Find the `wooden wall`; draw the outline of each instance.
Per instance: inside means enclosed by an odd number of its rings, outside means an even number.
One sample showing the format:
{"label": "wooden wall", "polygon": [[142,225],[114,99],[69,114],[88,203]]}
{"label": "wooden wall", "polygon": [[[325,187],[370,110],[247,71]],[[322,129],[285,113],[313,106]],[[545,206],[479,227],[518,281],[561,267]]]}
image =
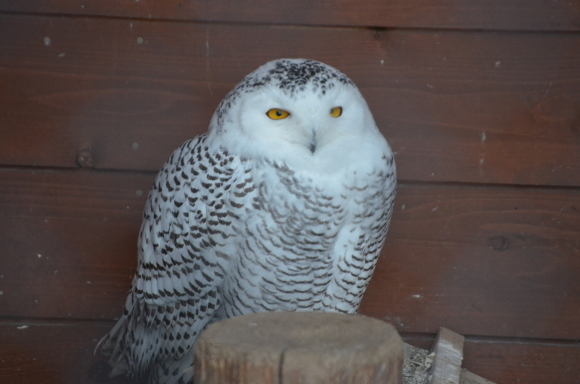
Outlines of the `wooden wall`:
{"label": "wooden wall", "polygon": [[152,0],[4,0],[0,2],[0,383],[121,383],[127,380],[107,380],[92,354],[97,342],[120,314],[136,263],[136,239],[145,198],[155,175],[172,150],[187,139],[206,130],[210,116],[225,93],[255,67],[279,57],[308,57],[334,65],[352,78],[367,99],[381,129],[395,151],[400,183],[395,213],[384,251],[360,312],[390,321],[413,345],[428,346],[441,325],[467,336],[464,367],[498,383],[580,383],[580,0],[447,1],[361,0],[300,1]]}

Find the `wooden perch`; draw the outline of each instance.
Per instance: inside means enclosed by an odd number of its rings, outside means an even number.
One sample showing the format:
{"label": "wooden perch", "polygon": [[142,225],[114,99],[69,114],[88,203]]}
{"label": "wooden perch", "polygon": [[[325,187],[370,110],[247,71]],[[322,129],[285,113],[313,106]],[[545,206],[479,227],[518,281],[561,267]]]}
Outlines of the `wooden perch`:
{"label": "wooden perch", "polygon": [[402,342],[397,332],[391,325],[379,320],[361,316],[353,316],[331,313],[305,312],[269,312],[232,318],[211,325],[202,333],[195,347],[195,384],[299,384],[331,383],[338,384],[402,384],[402,369],[403,353]]}
{"label": "wooden perch", "polygon": [[435,355],[432,371],[432,378],[429,384],[494,384],[494,383],[468,371],[467,369],[461,367],[463,356],[464,337],[446,328],[441,328],[431,350]]}
{"label": "wooden perch", "polygon": [[435,354],[435,358],[433,364],[433,376],[430,384],[460,384],[461,366],[463,358],[463,350],[464,338],[463,336],[445,328],[441,328],[432,349]]}

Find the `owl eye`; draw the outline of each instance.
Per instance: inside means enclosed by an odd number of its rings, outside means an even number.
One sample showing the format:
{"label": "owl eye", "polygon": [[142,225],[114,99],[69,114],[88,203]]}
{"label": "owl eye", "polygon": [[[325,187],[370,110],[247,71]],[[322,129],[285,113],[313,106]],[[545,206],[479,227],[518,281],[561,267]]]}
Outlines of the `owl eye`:
{"label": "owl eye", "polygon": [[333,117],[338,117],[342,115],[342,107],[336,107],[331,109],[330,114]]}
{"label": "owl eye", "polygon": [[274,120],[279,120],[287,118],[290,114],[290,113],[284,110],[274,108],[267,111],[266,114],[268,117]]}

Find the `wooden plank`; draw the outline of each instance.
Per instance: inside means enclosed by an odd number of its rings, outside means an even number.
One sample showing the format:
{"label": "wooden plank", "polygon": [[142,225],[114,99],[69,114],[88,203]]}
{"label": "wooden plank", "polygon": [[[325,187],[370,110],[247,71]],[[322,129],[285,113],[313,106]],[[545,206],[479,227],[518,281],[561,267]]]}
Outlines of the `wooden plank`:
{"label": "wooden plank", "polygon": [[490,0],[483,3],[475,1],[462,2],[427,0],[415,2],[411,5],[403,0],[397,0],[386,2],[378,0],[363,1],[351,0],[316,2],[311,2],[305,7],[302,1],[271,2],[263,0],[234,2],[223,0],[206,1],[202,0],[193,0],[186,2],[175,0],[160,2],[152,0],[139,0],[101,1],[88,3],[78,0],[23,1],[15,0],[4,0],[0,5],[0,11],[86,15],[90,15],[211,21],[312,25],[386,27],[421,28],[484,29],[517,30],[580,30],[580,7],[577,1],[548,2],[539,0],[513,0],[508,2],[500,0]]}
{"label": "wooden plank", "polygon": [[580,316],[580,256],[580,226],[579,193],[575,191],[558,191],[526,189],[413,186],[401,185],[398,191],[394,215],[382,256],[361,306],[361,313],[391,321],[400,331],[436,333],[441,325],[462,334],[578,339],[580,335],[574,328]]}
{"label": "wooden plank", "polygon": [[496,384],[478,375],[474,374],[466,369],[464,367],[461,371],[460,379],[459,384]]}
{"label": "wooden plank", "polygon": [[463,358],[463,353],[464,337],[446,328],[440,328],[433,346],[431,350],[436,353],[433,363],[432,379],[429,384],[459,384],[461,373],[461,366]]}
{"label": "wooden plank", "polygon": [[404,180],[485,183],[580,186],[580,131],[578,109],[580,102],[580,37],[574,34],[486,33],[399,31],[380,32],[362,29],[353,29],[144,22],[124,20],[3,16],[0,24],[0,164],[77,167],[78,152],[89,148],[95,169],[158,170],[172,150],[188,138],[205,131],[210,117],[222,97],[245,75],[268,60],[281,57],[313,57],[341,69],[356,82],[367,99],[378,124],[397,154],[399,177]]}
{"label": "wooden plank", "polygon": [[109,379],[105,359],[100,356],[94,356],[94,351],[99,339],[112,327],[113,323],[65,323],[45,324],[41,323],[11,322],[3,321],[0,326],[0,381],[4,384],[38,383],[51,384],[137,384],[132,381],[124,378]]}
{"label": "wooden plank", "polygon": [[58,172],[16,172],[0,171],[0,227],[2,247],[0,251],[0,316],[19,315],[29,317],[56,318],[105,318],[110,319],[120,316],[136,265],[136,241],[146,196],[153,180],[153,175],[144,176],[125,174],[105,174],[86,172],[70,174]]}
{"label": "wooden plank", "polygon": [[[4,384],[38,383],[47,384],[134,384],[129,380],[117,379],[107,379],[101,356],[94,356],[94,349],[100,337],[114,325],[110,322],[96,322],[43,324],[18,321],[10,322],[5,321],[0,324],[0,381]],[[528,342],[510,340],[496,341],[492,340],[482,341],[468,338],[465,344],[465,366],[470,370],[498,384],[516,383],[539,384],[551,383],[572,384],[580,382],[580,348],[577,344]],[[29,328],[18,329],[24,325]]]}
{"label": "wooden plank", "polygon": [[[442,325],[463,334],[478,335],[580,339],[577,321],[580,316],[580,257],[580,192],[565,190],[417,186],[404,184],[399,187],[394,216],[381,259],[361,307],[361,313],[391,321],[400,331],[436,333]],[[136,241],[144,199],[154,176],[121,173],[0,171],[0,292],[0,316],[51,318],[111,319],[120,315],[136,263]]]}
{"label": "wooden plank", "polygon": [[[430,383],[437,382],[442,382],[446,384],[458,381],[458,384],[496,384],[461,367],[463,353],[464,337],[451,331],[442,328],[438,334],[435,341],[431,347],[432,350],[439,350],[445,354],[445,346],[440,345],[442,338],[442,329],[450,335],[451,343],[447,343],[447,347],[451,346],[452,357],[457,357],[454,366],[456,366],[455,370],[460,374],[452,373],[458,377],[451,379],[447,378],[448,381],[444,381],[438,371],[444,371],[448,369],[440,356],[434,365],[433,359],[436,355],[436,353],[404,342],[404,364],[403,373],[405,382],[412,383],[426,383],[430,379]],[[416,345],[417,340],[421,344],[428,344],[429,340],[422,337],[418,340],[416,336],[411,338]],[[406,339],[410,338],[407,335]]]}
{"label": "wooden plank", "polygon": [[557,342],[551,343],[520,342],[511,340],[497,341],[491,341],[471,340],[467,338],[464,348],[464,361],[463,366],[492,382],[500,384],[509,383],[543,384],[548,383],[576,384],[580,383],[580,348],[578,343],[562,344]]}

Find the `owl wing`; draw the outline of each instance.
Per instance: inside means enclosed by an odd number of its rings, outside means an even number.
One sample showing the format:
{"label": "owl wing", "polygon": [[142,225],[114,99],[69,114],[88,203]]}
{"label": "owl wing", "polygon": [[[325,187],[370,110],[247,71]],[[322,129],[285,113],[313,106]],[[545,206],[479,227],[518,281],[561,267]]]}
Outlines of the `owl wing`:
{"label": "owl wing", "polygon": [[206,137],[205,133],[185,143],[173,153],[158,175],[148,198],[139,237],[139,262],[122,318],[102,341],[102,353],[111,355],[110,364],[114,367],[110,375],[125,374],[138,377],[148,372],[151,367],[167,361],[179,361],[190,351],[198,335],[208,323],[221,304],[218,289],[227,269],[228,258],[223,251],[236,233],[226,202],[231,187],[241,172],[239,160],[224,151],[211,153],[205,143]]}

